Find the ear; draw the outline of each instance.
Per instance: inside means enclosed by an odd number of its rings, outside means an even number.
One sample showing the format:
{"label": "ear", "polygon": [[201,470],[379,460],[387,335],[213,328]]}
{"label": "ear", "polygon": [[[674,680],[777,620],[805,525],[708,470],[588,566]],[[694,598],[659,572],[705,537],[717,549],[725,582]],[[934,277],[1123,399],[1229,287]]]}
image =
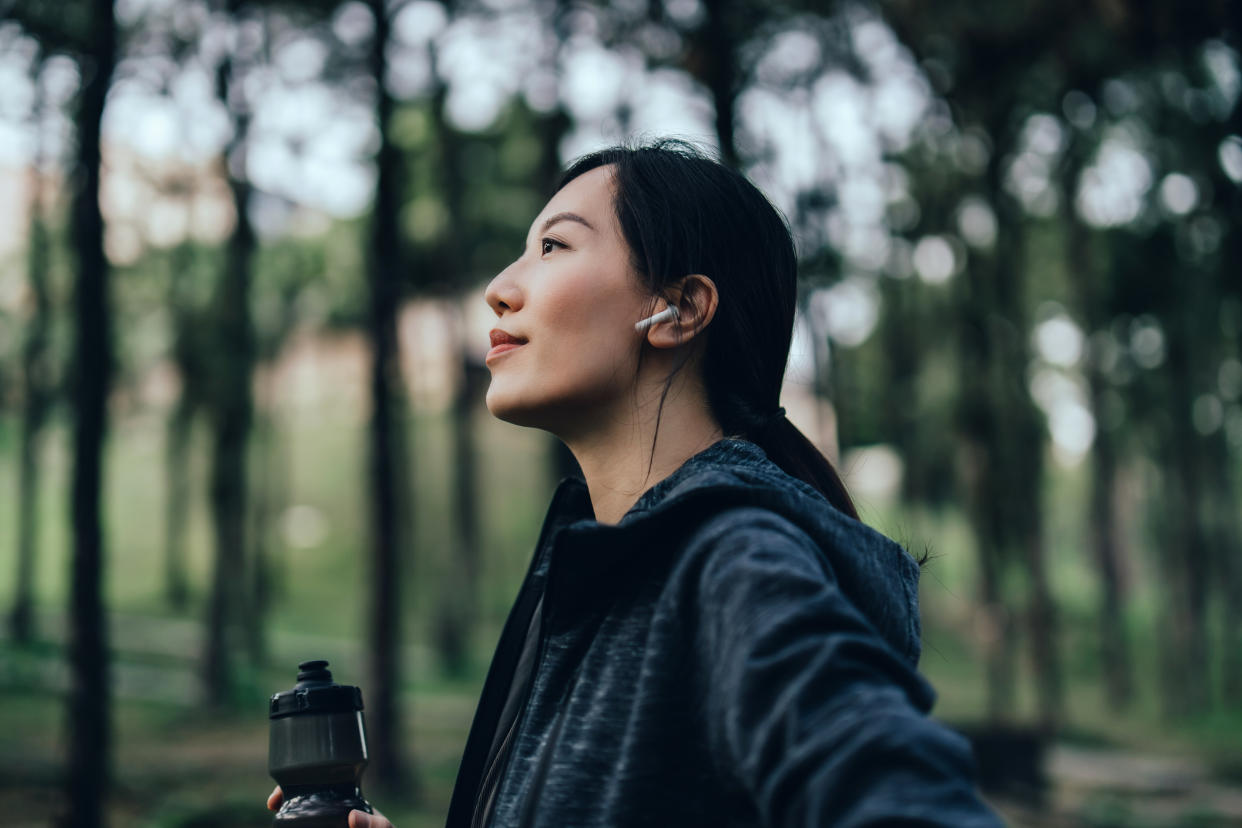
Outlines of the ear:
{"label": "ear", "polygon": [[652,326],[646,333],[646,340],[655,348],[672,348],[690,341],[711,322],[718,306],[719,298],[715,283],[703,274],[690,274],[668,288],[665,294],[670,306],[676,306],[679,317]]}

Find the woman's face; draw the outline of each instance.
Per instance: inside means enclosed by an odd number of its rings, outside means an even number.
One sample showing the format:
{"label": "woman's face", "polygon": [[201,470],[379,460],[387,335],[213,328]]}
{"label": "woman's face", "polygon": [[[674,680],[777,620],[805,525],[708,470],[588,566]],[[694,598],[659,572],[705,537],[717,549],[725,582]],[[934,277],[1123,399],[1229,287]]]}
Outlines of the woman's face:
{"label": "woman's face", "polygon": [[[584,424],[615,420],[621,406],[631,405],[640,334],[633,328],[652,304],[632,271],[629,251],[614,213],[612,167],[599,167],[578,177],[558,192],[533,222],[521,256],[492,280],[484,296],[498,317],[486,363],[493,377],[485,401],[493,416],[520,425],[542,428],[564,437]],[[504,333],[523,344],[503,345]]]}

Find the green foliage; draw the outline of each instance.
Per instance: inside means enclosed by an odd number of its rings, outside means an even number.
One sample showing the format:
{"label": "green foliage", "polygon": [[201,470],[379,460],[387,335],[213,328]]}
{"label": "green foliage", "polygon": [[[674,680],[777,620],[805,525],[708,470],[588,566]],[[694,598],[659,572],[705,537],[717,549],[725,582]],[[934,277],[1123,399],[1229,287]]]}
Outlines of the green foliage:
{"label": "green foliage", "polygon": [[[931,549],[921,588],[926,623],[924,668],[941,692],[941,713],[960,722],[982,718],[988,704],[986,658],[996,634],[1014,652],[1046,634],[1066,686],[1063,737],[1072,742],[1195,751],[1236,781],[1240,699],[1227,682],[1241,648],[1242,568],[1236,564],[1242,381],[1226,381],[1242,347],[1242,199],[1221,152],[1237,144],[1238,56],[1225,4],[1155,3],[1141,13],[1122,5],[887,1],[878,4],[932,99],[906,146],[884,140],[880,233],[891,254],[881,265],[860,266],[828,230],[848,196],[830,175],[791,197],[808,291],[857,277],[876,289],[880,318],[860,345],[833,344],[821,385],[832,395],[844,447],[890,444],[904,459],[901,501],[862,505],[867,518],[918,552]],[[193,721],[174,735],[215,745],[165,772],[175,794],[154,787],[160,764],[150,759],[185,710],[122,697],[119,816],[161,826],[262,823],[262,723],[237,712],[288,679],[286,667],[308,648],[360,672],[368,533],[364,417],[330,392],[310,401],[268,400],[250,444],[251,467],[271,470],[270,509],[253,517],[271,547],[272,588],[266,614],[280,668],[242,667],[227,733],[212,743],[211,722]],[[192,427],[187,555],[191,599],[184,615],[168,608],[163,587],[167,382],[196,388],[223,346],[215,297],[225,262],[223,246],[189,238],[114,267],[112,310],[119,369],[106,474],[107,606],[148,632],[122,635],[115,655],[119,674],[193,674],[212,561],[205,481],[210,463],[202,418]],[[484,573],[475,595],[481,616],[464,676],[443,676],[434,652],[444,588],[457,569],[452,416],[424,410],[408,418],[410,483],[404,616],[413,735],[431,805],[389,812],[401,826],[434,823],[448,795],[477,686],[526,564],[551,484],[546,442],[476,411]],[[538,112],[516,94],[487,128],[466,132],[448,121],[449,78],[436,76],[396,105],[389,135],[402,157],[403,298],[463,295],[512,262],[547,195],[549,164],[573,124],[570,111]],[[682,78],[698,97],[729,106],[757,89],[786,103],[812,99],[827,72],[872,81],[850,32],[871,13],[861,7],[830,15],[815,3],[738,4],[724,20],[713,3],[698,10],[588,3],[542,22],[562,42],[571,31]],[[372,216],[333,219],[313,205],[285,205],[295,217],[284,231],[262,237],[254,256],[250,299],[261,376],[273,389],[295,334],[340,355],[367,326],[366,246]],[[42,697],[64,653],[59,624],[67,590],[70,411],[56,411],[42,455],[36,597],[45,636],[23,652],[0,645],[4,746],[21,750],[57,727],[57,700]],[[306,35],[327,50],[316,83],[348,95],[367,89],[366,39],[343,36],[349,3],[229,2],[252,41],[257,81],[285,70],[266,63],[287,39]],[[211,84],[219,56],[203,48],[197,2],[137,14],[125,31],[129,78],[171,94],[171,69],[197,62]],[[28,307],[0,307],[0,609],[11,605],[16,491],[18,360]],[[49,213],[50,360],[57,384],[67,383],[74,266],[64,192]],[[90,44],[85,3],[9,0],[4,31],[28,34],[41,52],[80,56]],[[1094,532],[1116,522],[1121,636],[1129,643],[1135,695],[1127,708],[1103,698],[1106,576]],[[1039,381],[1069,383],[1096,430],[1090,452],[1071,464],[1052,447],[1055,415],[1032,395]],[[819,53],[786,81],[765,76],[762,57],[790,30],[811,36]],[[1077,814],[1087,824],[1162,824],[1124,796],[1090,797]],[[1040,324],[1064,317],[1085,340],[1079,358],[1053,365],[1035,344]],[[742,108],[734,119],[743,163],[780,166],[779,149]],[[1040,716],[1040,669],[1018,658],[1010,718]],[[1020,622],[999,634],[979,607],[985,562],[997,563],[997,604]],[[915,251],[929,238],[952,250],[953,267],[940,284],[918,272]],[[21,772],[49,791],[60,759],[37,748]],[[222,756],[246,759],[196,792],[183,779]],[[1202,704],[1165,719],[1180,681],[1209,687]],[[1058,610],[1055,626],[1029,621],[1044,583]],[[993,234],[972,239],[963,216],[972,205],[994,221]],[[1105,199],[1093,203],[1089,187],[1103,180],[1135,191]],[[26,265],[17,255],[1,262],[3,290]],[[1184,811],[1177,824],[1220,824],[1213,813]],[[224,162],[198,172],[222,185]],[[1042,574],[1024,557],[1042,549]]]}

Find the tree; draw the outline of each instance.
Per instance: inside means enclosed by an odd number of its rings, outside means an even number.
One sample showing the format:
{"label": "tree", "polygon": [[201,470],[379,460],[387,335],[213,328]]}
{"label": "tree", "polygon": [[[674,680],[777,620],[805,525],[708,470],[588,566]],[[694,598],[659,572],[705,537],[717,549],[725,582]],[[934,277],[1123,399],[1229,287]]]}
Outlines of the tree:
{"label": "tree", "polygon": [[[473,634],[477,622],[481,548],[476,467],[478,456],[473,414],[479,402],[484,366],[476,363],[465,337],[466,325],[460,316],[453,321],[458,335],[454,347],[461,360],[461,380],[453,401],[453,455],[456,546],[451,552],[449,582],[436,608],[435,639],[445,669],[450,675],[463,676],[468,668]],[[438,61],[438,51],[432,42],[430,60],[436,70],[433,90],[429,102],[438,172],[438,190],[448,216],[447,228],[443,234],[443,268],[450,273],[461,273],[461,266],[451,267],[448,263],[465,248],[464,239],[466,183],[463,176],[462,140],[449,122],[446,110],[448,83]],[[456,3],[445,0],[443,5],[450,22],[455,14]],[[460,283],[457,287],[463,293],[470,286]]]}
{"label": "tree", "polygon": [[371,599],[368,609],[370,647],[368,715],[372,723],[370,745],[374,777],[380,785],[396,791],[409,777],[400,747],[403,734],[399,699],[401,622],[398,516],[402,491],[399,460],[407,457],[400,413],[400,376],[396,316],[403,274],[403,253],[398,223],[401,199],[401,156],[390,134],[394,103],[386,81],[391,20],[384,0],[367,0],[375,26],[368,64],[375,91],[379,146],[376,157],[376,190],[367,255],[368,306],[367,327],[371,342],[371,419],[368,433],[369,505],[371,512]]}
{"label": "tree", "polygon": [[931,14],[908,3],[892,2],[890,21],[900,38],[922,62],[947,67],[949,96],[961,128],[981,129],[992,144],[976,183],[997,221],[993,246],[970,255],[958,285],[956,326],[962,382],[959,392],[959,428],[968,511],[980,559],[981,601],[991,629],[986,650],[989,717],[996,721],[1013,709],[1015,626],[1003,588],[1012,566],[1022,567],[1028,587],[1027,621],[1038,691],[1039,719],[1046,728],[1054,728],[1062,716],[1063,702],[1054,605],[1049,585],[1042,530],[1043,424],[1026,387],[1028,311],[1026,304],[1026,212],[1004,184],[1010,158],[1019,151],[1023,120],[1012,109],[1020,100],[1023,106],[1041,105],[1023,98],[1029,87],[1027,73],[1037,71],[1064,20],[1049,11],[1035,17],[1007,6],[984,13],[968,2]]}
{"label": "tree", "polygon": [[189,504],[189,450],[193,424],[208,404],[207,365],[209,321],[201,310],[196,307],[188,294],[195,275],[197,254],[189,240],[182,242],[170,256],[167,304],[173,323],[172,361],[176,366],[182,383],[166,424],[165,470],[166,488],[165,517],[165,597],[171,608],[185,610],[189,595],[185,557],[185,529]]}
{"label": "tree", "polygon": [[[38,460],[42,430],[53,399],[49,337],[51,306],[49,287],[49,262],[51,241],[45,217],[44,189],[41,159],[37,157],[32,167],[31,219],[28,237],[27,274],[33,302],[32,313],[26,329],[22,355],[21,373],[23,407],[19,467],[17,534],[18,571],[16,581],[16,596],[10,619],[11,635],[16,642],[29,643],[33,636],[33,573],[37,550],[39,464]],[[33,122],[39,125],[43,115],[42,92],[36,94]],[[32,63],[32,76],[38,89],[43,60],[40,53]]]}
{"label": "tree", "polygon": [[761,7],[753,3],[737,3],[726,0],[704,0],[704,23],[695,33],[695,45],[688,62],[691,73],[710,90],[714,106],[714,123],[722,161],[730,167],[739,168],[741,164],[736,137],[736,101],[745,79],[740,64],[740,49],[744,33]]}
{"label": "tree", "polygon": [[[1020,381],[1029,362],[1023,353],[1029,329],[1029,279],[1037,253],[1017,247],[1038,230],[1044,238],[1063,236],[1071,283],[1069,291],[1094,343],[1108,346],[1119,323],[1138,324],[1159,347],[1160,357],[1142,371],[1125,364],[1130,429],[1146,435],[1147,453],[1160,463],[1162,484],[1148,511],[1157,538],[1165,618],[1159,623],[1167,710],[1182,713],[1201,709],[1210,701],[1206,614],[1218,562],[1207,515],[1219,501],[1208,480],[1226,481],[1230,475],[1211,470],[1226,456],[1219,435],[1201,434],[1211,418],[1194,423],[1195,406],[1213,408],[1211,374],[1220,363],[1219,332],[1202,323],[1232,286],[1215,251],[1186,256],[1191,225],[1216,226],[1217,216],[1169,217],[1163,189],[1188,186],[1169,177],[1183,168],[1210,179],[1202,164],[1227,133],[1228,114],[1194,79],[1205,43],[1236,27],[1237,11],[1216,4],[1187,11],[1171,3],[1104,7],[1069,3],[1008,5],[982,10],[971,3],[941,4],[933,17],[908,1],[884,4],[901,38],[937,77],[960,127],[977,129],[988,141],[982,191],[998,222],[993,260],[971,254],[962,302],[963,434],[972,450],[974,521],[984,565],[985,603],[1004,597],[990,582],[1018,562],[1031,582],[1028,621],[1044,720],[1057,711],[1051,607],[1034,509],[1021,510],[1024,495],[1040,477],[1040,428]],[[1095,363],[1107,355],[1097,351],[1087,372],[1097,423],[1093,509],[1096,554],[1103,587],[1103,643],[1112,695],[1123,699],[1126,682],[1113,492],[1123,444],[1111,432],[1108,395],[1117,396]],[[1088,110],[1090,122],[1101,99],[1107,128],[1072,133],[1068,153],[1052,152],[1064,185],[1059,193],[1067,219],[1055,230],[1025,209],[1010,179],[1022,179],[1022,128],[1040,117],[1054,136],[1069,128],[1051,112]],[[1108,134],[1151,144],[1133,151],[1153,183],[1166,176],[1160,188],[1144,184],[1132,215],[1091,217],[1081,197],[1091,178],[1087,158],[1119,146]],[[1004,682],[996,672],[1012,672],[993,660],[993,699]],[[1103,250],[1107,268],[1094,266],[1095,248]],[[1003,698],[989,705],[993,710],[1009,707]]]}
{"label": "tree", "polygon": [[[1104,674],[1104,690],[1111,705],[1121,708],[1133,700],[1132,664],[1125,626],[1125,587],[1122,570],[1131,551],[1125,548],[1118,503],[1121,472],[1122,433],[1115,417],[1108,411],[1111,388],[1100,352],[1089,356],[1086,372],[1091,406],[1097,429],[1093,446],[1090,509],[1091,540],[1101,584],[1100,653]],[[1078,273],[1076,301],[1088,333],[1105,337],[1118,301],[1115,293],[1121,286],[1114,283],[1112,269],[1098,265],[1096,238],[1077,210],[1065,210],[1067,271]],[[1073,193],[1098,139],[1079,130],[1072,131],[1062,171],[1062,192]]]}
{"label": "tree", "polygon": [[78,131],[73,208],[73,237],[78,260],[74,299],[76,338],[74,351],[72,513],[73,532],[69,709],[70,739],[67,784],[68,825],[74,828],[94,828],[105,823],[104,807],[109,775],[110,720],[106,622],[102,596],[105,544],[100,517],[104,444],[107,420],[107,399],[113,365],[109,312],[109,266],[103,247],[103,218],[99,207],[100,161],[100,125],[117,54],[117,35],[112,0],[92,0],[86,8],[87,28],[93,34],[81,57],[83,81],[76,120]]}
{"label": "tree", "polygon": [[[230,631],[248,610],[244,574],[246,566],[247,448],[253,409],[251,386],[255,347],[250,308],[251,261],[257,241],[249,217],[250,185],[245,174],[249,112],[238,64],[246,56],[225,52],[216,69],[216,94],[229,111],[233,129],[223,160],[235,212],[235,227],[227,243],[224,267],[219,279],[211,313],[219,339],[211,369],[210,419],[213,436],[212,464],[209,488],[215,551],[204,668],[208,697],[213,704],[223,704],[229,696],[232,680]],[[224,0],[218,9],[234,20],[246,6],[245,0]]]}

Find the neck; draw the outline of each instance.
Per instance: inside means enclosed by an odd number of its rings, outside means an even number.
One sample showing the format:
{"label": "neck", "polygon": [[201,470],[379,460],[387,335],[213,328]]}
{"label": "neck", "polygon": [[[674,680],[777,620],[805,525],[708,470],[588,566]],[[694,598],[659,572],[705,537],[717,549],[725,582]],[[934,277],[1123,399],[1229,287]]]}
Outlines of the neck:
{"label": "neck", "polygon": [[686,460],[720,440],[725,435],[710,411],[701,388],[689,388],[675,383],[664,404],[657,436],[656,421],[661,388],[641,398],[645,401],[627,416],[614,419],[602,418],[590,428],[561,437],[575,457],[583,472],[597,522],[616,524],[645,491],[677,470]]}

